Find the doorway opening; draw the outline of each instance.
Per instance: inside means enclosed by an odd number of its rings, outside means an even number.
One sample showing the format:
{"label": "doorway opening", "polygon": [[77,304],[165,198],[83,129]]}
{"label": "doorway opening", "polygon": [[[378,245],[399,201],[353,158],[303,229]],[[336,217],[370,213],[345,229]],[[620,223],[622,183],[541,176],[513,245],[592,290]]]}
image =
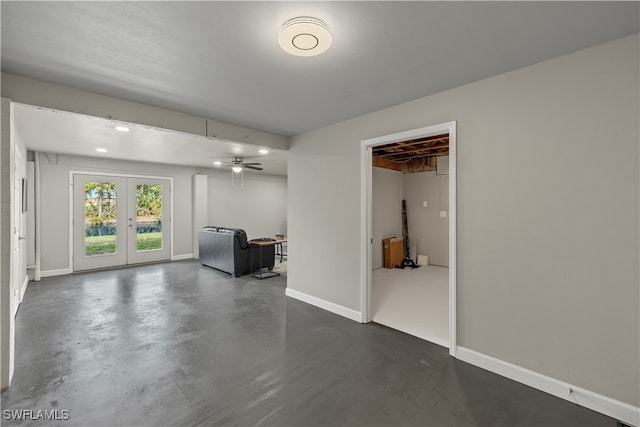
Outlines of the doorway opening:
{"label": "doorway opening", "polygon": [[72,172],[72,188],[73,220],[72,235],[73,270],[78,271],[166,260],[171,259],[171,179],[161,178],[108,175],[96,175]]}
{"label": "doorway opening", "polygon": [[[456,342],[456,305],[455,296],[456,278],[455,274],[456,258],[456,122],[451,122],[361,141],[362,183],[362,306],[362,321],[366,323],[372,320],[423,338],[449,348],[449,353],[455,356]],[[421,264],[420,268],[397,269],[389,259],[394,247],[406,258]],[[409,228],[408,245],[401,221],[401,203],[404,199],[407,207]],[[436,308],[428,304],[440,304]],[[374,181],[377,188],[374,196]]]}

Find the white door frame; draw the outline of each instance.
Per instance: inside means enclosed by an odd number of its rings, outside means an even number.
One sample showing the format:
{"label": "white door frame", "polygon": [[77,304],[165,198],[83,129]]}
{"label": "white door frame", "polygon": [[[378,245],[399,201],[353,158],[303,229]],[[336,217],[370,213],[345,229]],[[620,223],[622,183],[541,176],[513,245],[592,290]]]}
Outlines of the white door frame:
{"label": "white door frame", "polygon": [[74,238],[73,216],[74,198],[74,193],[73,189],[74,175],[94,175],[133,178],[156,179],[168,180],[170,187],[170,195],[169,199],[170,205],[170,255],[170,260],[174,260],[174,223],[173,219],[174,215],[173,198],[173,178],[164,176],[140,175],[115,173],[100,171],[69,170],[69,217],[69,254],[68,273],[73,272]]}
{"label": "white door frame", "polygon": [[449,134],[449,354],[455,357],[457,349],[456,308],[456,230],[456,199],[456,163],[456,121],[445,123],[373,138],[361,141],[361,262],[361,305],[362,323],[371,322],[372,251],[372,147],[407,140],[447,133]]}
{"label": "white door frame", "polygon": [[21,299],[23,285],[21,280],[23,272],[22,270],[23,260],[22,241],[26,239],[23,235],[23,213],[22,209],[24,192],[23,191],[23,186],[22,155],[13,142],[12,142],[14,154],[13,191],[13,202],[12,206],[13,208],[12,239],[13,241],[11,251],[12,266],[10,272],[11,302],[10,306],[11,316],[15,316],[17,312]]}

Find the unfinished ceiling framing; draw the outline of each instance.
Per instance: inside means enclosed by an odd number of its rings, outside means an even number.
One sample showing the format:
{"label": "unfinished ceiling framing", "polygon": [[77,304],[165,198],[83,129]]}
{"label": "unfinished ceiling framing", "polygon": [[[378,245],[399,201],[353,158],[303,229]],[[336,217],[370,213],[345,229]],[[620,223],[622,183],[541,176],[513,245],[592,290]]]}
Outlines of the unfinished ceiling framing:
{"label": "unfinished ceiling framing", "polygon": [[373,166],[408,173],[435,171],[437,164],[437,158],[441,156],[448,156],[449,152],[449,133],[444,134],[391,143],[373,147],[372,154]]}

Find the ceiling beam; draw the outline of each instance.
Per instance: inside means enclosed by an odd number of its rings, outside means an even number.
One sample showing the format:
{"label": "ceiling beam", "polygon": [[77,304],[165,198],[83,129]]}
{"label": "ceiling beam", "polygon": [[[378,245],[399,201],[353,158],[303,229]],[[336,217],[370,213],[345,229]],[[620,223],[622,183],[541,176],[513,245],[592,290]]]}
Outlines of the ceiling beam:
{"label": "ceiling beam", "polygon": [[387,160],[380,157],[373,157],[372,160],[372,165],[375,167],[399,171],[403,171],[403,164]]}
{"label": "ceiling beam", "polygon": [[381,155],[374,156],[384,158],[388,160],[395,161],[400,161],[420,157],[424,157],[448,155],[448,149],[443,150],[425,151],[420,152],[404,153],[399,152],[397,153],[392,153]]}
{"label": "ceiling beam", "polygon": [[3,72],[1,76],[1,95],[15,102],[103,118],[117,122],[137,124],[212,138],[264,147],[287,150],[289,145],[289,137],[215,120],[211,118],[204,118],[180,112],[138,103],[38,80]]}
{"label": "ceiling beam", "polygon": [[407,174],[412,173],[435,171],[437,162],[435,157],[423,158],[417,158],[404,163],[398,163],[377,157],[372,158],[372,166],[397,171]]}
{"label": "ceiling beam", "polygon": [[376,149],[375,152],[382,152],[380,151],[386,152],[390,150],[395,150],[403,152],[407,152],[418,151],[428,149],[441,148],[450,146],[448,142],[445,142],[437,144],[429,145],[414,146],[409,146],[413,148],[400,147],[396,147],[381,149]]}
{"label": "ceiling beam", "polygon": [[444,142],[449,143],[449,134],[441,134],[443,135],[438,135],[420,138],[412,140],[396,142],[379,146],[373,147],[374,153],[376,150],[394,148],[399,148],[411,146],[425,143]]}

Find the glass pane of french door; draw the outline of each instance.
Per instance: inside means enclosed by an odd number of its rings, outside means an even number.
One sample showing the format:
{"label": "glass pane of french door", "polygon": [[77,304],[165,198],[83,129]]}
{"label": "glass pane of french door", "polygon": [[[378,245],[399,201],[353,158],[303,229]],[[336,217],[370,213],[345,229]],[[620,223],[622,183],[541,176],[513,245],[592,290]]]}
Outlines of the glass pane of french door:
{"label": "glass pane of french door", "polygon": [[119,177],[88,175],[74,175],[73,186],[74,201],[73,206],[73,229],[74,242],[73,265],[75,271],[116,266],[126,264],[127,255],[126,240],[126,216],[127,210],[126,189],[126,179]]}
{"label": "glass pane of french door", "polygon": [[117,250],[116,246],[117,220],[117,207],[118,186],[115,182],[103,181],[92,181],[88,180],[84,182],[85,199],[84,206],[84,225],[85,229],[84,248],[85,256],[92,256],[108,254],[115,254]]}
{"label": "glass pane of french door", "polygon": [[162,220],[163,214],[163,185],[159,184],[136,184],[136,251],[144,251],[163,250],[163,245]]}

